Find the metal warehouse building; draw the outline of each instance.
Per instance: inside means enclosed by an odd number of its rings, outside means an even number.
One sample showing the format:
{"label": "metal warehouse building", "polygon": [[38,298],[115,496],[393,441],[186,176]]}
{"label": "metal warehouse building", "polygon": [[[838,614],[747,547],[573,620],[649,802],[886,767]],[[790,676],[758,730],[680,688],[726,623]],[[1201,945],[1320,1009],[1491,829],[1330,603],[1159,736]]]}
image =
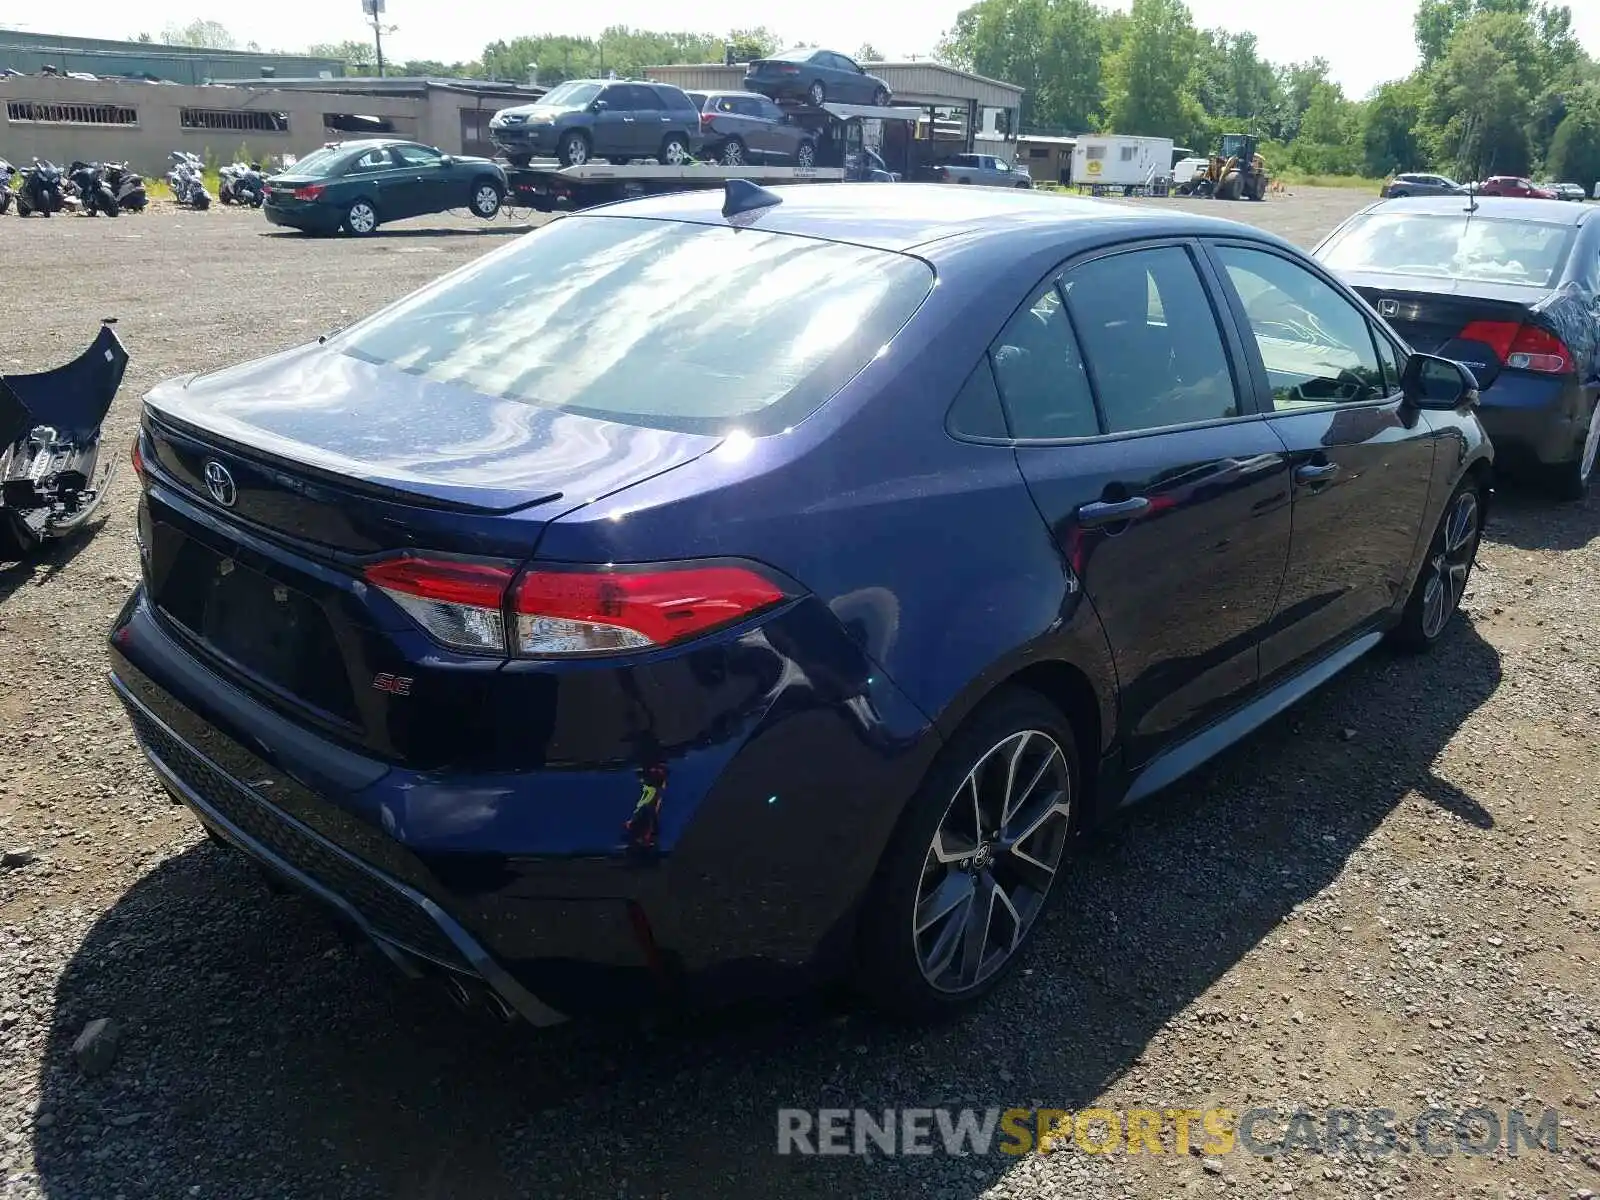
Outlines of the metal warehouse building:
{"label": "metal warehouse building", "polygon": [[234,86],[160,85],[126,80],[94,82],[46,76],[0,76],[0,155],[21,164],[36,156],[64,164],[74,159],[124,161],[147,175],[164,173],[171,150],[187,150],[218,163],[247,155],[267,163],[304,155],[327,140],[387,133],[432,144],[449,153],[493,154],[486,135],[489,120],[497,109],[530,101],[544,90],[465,80],[397,79],[245,80]]}
{"label": "metal warehouse building", "polygon": [[165,44],[76,37],[0,29],[0,72],[13,71],[30,76],[50,69],[62,75],[74,72],[99,76],[162,80],[184,84],[202,84],[215,79],[262,75],[265,71],[284,76],[342,77],[346,69],[342,61],[311,56],[250,51],[223,51]]}

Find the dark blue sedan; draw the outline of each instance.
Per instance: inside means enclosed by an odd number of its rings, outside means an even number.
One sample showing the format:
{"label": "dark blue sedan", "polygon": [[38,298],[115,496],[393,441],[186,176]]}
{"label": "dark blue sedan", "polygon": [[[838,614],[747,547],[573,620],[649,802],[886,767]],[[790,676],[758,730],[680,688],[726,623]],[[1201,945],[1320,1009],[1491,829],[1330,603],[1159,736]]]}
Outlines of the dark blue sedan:
{"label": "dark blue sedan", "polygon": [[1387,639],[1420,650],[1444,636],[1472,567],[1492,487],[1470,374],[1447,360],[1412,353],[1355,293],[1285,242],[1226,220],[983,189],[812,185],[767,192],[736,181],[724,197],[695,192],[611,206],[555,221],[321,342],[151,391],[135,449],[143,578],[112,630],[112,682],[157,773],[217,838],[330,905],[407,972],[438,976],[461,1001],[546,1024],[575,1013],[726,1000],[848,974],[876,1001],[906,1013],[934,1013],[980,996],[1012,966],[1070,865],[1074,833],[1185,774]]}
{"label": "dark blue sedan", "polygon": [[1413,346],[1463,362],[1473,371],[1482,394],[1481,417],[1498,450],[1501,467],[1545,482],[1560,499],[1581,500],[1593,484],[1600,453],[1600,210],[1549,200],[1485,197],[1392,199],[1369,206],[1342,223],[1314,251],[1315,256],[1368,299]]}

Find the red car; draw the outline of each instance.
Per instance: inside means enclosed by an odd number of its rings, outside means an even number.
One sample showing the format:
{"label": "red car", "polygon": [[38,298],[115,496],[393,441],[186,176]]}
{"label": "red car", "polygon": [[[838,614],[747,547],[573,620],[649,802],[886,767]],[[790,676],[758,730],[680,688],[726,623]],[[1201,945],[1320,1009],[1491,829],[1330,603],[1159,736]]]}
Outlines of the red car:
{"label": "red car", "polygon": [[1549,199],[1559,199],[1554,191],[1537,186],[1530,180],[1524,177],[1504,176],[1492,176],[1480,185],[1476,190],[1479,195]]}

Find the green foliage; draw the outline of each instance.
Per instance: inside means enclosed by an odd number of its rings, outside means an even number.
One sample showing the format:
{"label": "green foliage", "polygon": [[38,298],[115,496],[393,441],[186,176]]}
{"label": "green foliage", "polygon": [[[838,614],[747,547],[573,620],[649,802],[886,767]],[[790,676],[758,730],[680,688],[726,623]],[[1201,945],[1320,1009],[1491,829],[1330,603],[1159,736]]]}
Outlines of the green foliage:
{"label": "green foliage", "polygon": [[168,25],[163,32],[163,40],[165,44],[207,49],[232,50],[237,44],[232,34],[220,22],[197,19],[186,25]]}
{"label": "green foliage", "polygon": [[722,62],[726,45],[733,47],[735,61],[747,61],[777,50],[776,38],[764,28],[732,31],[725,36],[694,32],[660,33],[612,25],[595,38],[550,35],[497,41],[486,47],[481,58],[481,74],[488,78],[522,81],[536,63],[540,83],[547,85],[574,78],[604,77],[614,70],[618,77],[640,77],[645,67],[660,64]]}
{"label": "green foliage", "polygon": [[1568,99],[1566,114],[1556,129],[1551,144],[1547,164],[1548,171],[1554,179],[1578,182],[1589,194],[1600,181],[1600,81],[1581,84]]}

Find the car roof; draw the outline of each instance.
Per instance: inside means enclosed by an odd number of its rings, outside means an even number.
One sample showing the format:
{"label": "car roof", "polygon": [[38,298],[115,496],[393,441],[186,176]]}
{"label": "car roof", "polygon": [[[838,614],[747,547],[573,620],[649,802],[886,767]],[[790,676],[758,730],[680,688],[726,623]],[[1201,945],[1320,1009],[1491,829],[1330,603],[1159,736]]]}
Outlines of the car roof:
{"label": "car roof", "polygon": [[[927,250],[940,242],[959,237],[964,245],[990,242],[999,257],[1011,246],[1019,259],[1033,254],[1041,243],[1059,245],[1064,258],[1080,247],[1112,239],[1194,235],[1241,236],[1285,246],[1290,244],[1258,228],[1222,218],[1096,199],[1064,197],[1030,190],[961,188],[931,183],[821,183],[768,188],[783,203],[741,218],[741,224],[764,230],[848,242],[892,251]],[[588,210],[589,215],[641,217],[727,226],[721,211],[724,192],[712,189],[633,199]]]}
{"label": "car roof", "polygon": [[[1477,196],[1475,214],[1485,218],[1529,220],[1549,224],[1580,225],[1596,210],[1589,206],[1560,201],[1510,197]],[[1467,211],[1468,197],[1461,195],[1433,197],[1409,197],[1384,200],[1370,206],[1363,212],[1410,212],[1433,215],[1464,215]]]}

